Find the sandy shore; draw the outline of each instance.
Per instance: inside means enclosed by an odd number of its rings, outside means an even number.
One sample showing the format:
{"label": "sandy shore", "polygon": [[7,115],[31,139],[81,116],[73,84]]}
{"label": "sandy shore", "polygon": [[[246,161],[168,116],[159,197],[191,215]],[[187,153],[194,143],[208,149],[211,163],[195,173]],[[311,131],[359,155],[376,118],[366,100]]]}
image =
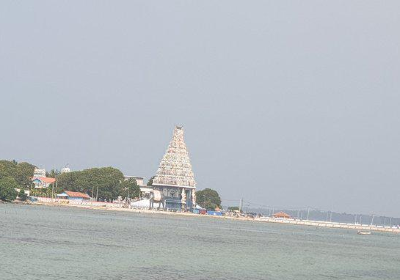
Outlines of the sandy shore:
{"label": "sandy shore", "polygon": [[129,208],[115,207],[110,207],[87,205],[72,204],[44,202],[38,202],[36,203],[28,203],[26,204],[41,206],[41,205],[55,207],[71,207],[95,210],[110,211],[126,212],[146,214],[168,215],[201,218],[227,219],[231,220],[256,222],[273,223],[291,225],[312,226],[317,227],[337,229],[337,228],[354,230],[359,231],[373,231],[400,234],[400,228],[379,227],[374,225],[368,225],[352,224],[331,222],[307,220],[283,219],[279,219],[268,217],[255,218],[245,217],[223,216],[203,215],[186,212],[174,212],[154,210]]}

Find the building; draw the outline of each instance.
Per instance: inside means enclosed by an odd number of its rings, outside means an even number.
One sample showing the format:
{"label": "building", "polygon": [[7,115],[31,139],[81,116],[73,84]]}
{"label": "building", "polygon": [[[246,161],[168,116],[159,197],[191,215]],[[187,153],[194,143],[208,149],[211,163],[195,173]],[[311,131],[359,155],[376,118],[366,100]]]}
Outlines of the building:
{"label": "building", "polygon": [[72,172],[71,171],[71,170],[67,165],[65,168],[64,166],[61,170],[61,174],[66,173]]}
{"label": "building", "polygon": [[34,174],[33,177],[46,177],[46,170],[44,169],[35,168],[34,170]]}
{"label": "building", "polygon": [[290,215],[284,212],[279,212],[272,215],[274,218],[286,219],[290,219],[291,217]]}
{"label": "building", "polygon": [[64,199],[76,201],[85,201],[90,200],[90,196],[87,194],[79,192],[66,191],[60,194],[57,194],[57,198],[62,199]]}
{"label": "building", "polygon": [[139,187],[145,186],[144,182],[144,178],[142,177],[136,176],[132,176],[124,175],[124,180],[135,179],[136,181],[138,186],[141,186]]}
{"label": "building", "polygon": [[31,180],[37,190],[38,189],[47,188],[57,180],[54,178],[46,177],[46,170],[44,169],[35,168],[34,171],[33,178],[32,176]]}
{"label": "building", "polygon": [[37,189],[48,188],[51,184],[55,183],[56,179],[54,178],[47,177],[43,176],[45,177],[32,177],[32,183],[33,183],[35,188]]}
{"label": "building", "polygon": [[195,194],[196,186],[187,148],[184,139],[184,132],[183,127],[176,126],[173,133],[173,137],[168,147],[166,152],[161,161],[159,167],[153,180],[153,185],[154,195],[158,197],[161,193],[161,198],[164,208],[176,210],[191,210],[196,204],[196,198]]}

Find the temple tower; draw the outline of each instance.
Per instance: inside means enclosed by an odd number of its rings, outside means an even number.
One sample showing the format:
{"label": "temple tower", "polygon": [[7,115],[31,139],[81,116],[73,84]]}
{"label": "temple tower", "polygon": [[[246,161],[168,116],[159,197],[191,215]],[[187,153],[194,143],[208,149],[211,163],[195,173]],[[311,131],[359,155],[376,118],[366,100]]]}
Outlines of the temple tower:
{"label": "temple tower", "polygon": [[163,195],[165,208],[177,210],[189,210],[195,207],[196,200],[195,192],[196,186],[187,148],[184,139],[184,132],[183,127],[176,126],[174,130],[173,137],[168,147],[166,152],[161,161],[159,167],[153,180],[153,188],[160,191]]}

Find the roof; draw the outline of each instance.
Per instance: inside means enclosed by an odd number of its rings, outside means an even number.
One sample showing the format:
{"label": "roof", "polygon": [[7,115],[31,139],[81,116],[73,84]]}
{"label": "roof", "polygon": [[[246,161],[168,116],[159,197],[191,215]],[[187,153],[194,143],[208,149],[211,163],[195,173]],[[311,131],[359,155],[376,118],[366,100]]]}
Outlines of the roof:
{"label": "roof", "polygon": [[143,177],[139,176],[124,175],[124,178],[130,178],[141,179],[145,179]]}
{"label": "roof", "polygon": [[55,182],[56,180],[55,178],[47,177],[34,177],[33,176],[32,181],[37,180],[39,180],[45,183],[46,183],[50,184]]}
{"label": "roof", "polygon": [[91,197],[87,194],[79,192],[67,191],[64,192],[69,196],[67,197],[83,198],[91,199],[89,198]]}
{"label": "roof", "polygon": [[290,218],[290,215],[284,212],[279,212],[274,214],[273,213],[273,217],[284,218]]}

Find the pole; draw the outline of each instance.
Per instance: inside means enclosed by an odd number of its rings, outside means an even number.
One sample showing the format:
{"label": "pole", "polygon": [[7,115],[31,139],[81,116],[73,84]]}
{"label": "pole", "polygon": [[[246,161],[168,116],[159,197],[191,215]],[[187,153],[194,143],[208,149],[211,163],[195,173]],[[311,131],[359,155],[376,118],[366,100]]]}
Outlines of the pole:
{"label": "pole", "polygon": [[243,212],[242,211],[243,205],[243,198],[240,199],[239,208],[239,213]]}
{"label": "pole", "polygon": [[51,193],[52,198],[52,202],[54,202],[54,182],[52,185],[52,195]]}
{"label": "pole", "polygon": [[309,209],[308,207],[307,216],[307,220],[309,220],[310,207]]}

